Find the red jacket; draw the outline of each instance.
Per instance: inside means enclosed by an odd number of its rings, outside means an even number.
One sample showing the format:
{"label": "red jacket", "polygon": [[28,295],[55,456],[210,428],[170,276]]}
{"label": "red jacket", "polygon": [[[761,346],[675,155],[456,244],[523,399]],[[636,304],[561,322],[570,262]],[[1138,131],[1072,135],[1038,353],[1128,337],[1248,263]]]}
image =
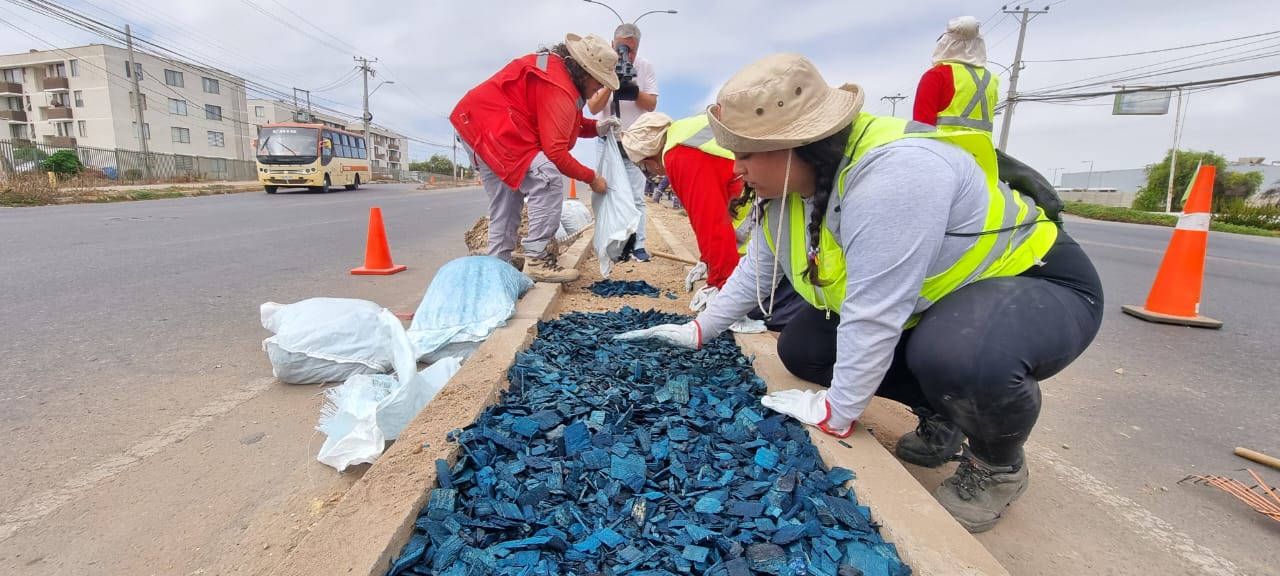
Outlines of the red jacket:
{"label": "red jacket", "polygon": [[936,126],[938,114],[949,106],[955,95],[955,84],[952,69],[943,63],[932,67],[923,75],[918,85],[913,108],[913,117],[914,121]]}
{"label": "red jacket", "polygon": [[596,137],[596,121],[582,116],[583,102],[561,58],[555,54],[529,54],[511,62],[496,74],[464,95],[450,115],[450,120],[459,135],[485,164],[511,188],[518,189],[539,150],[564,174],[578,181],[592,182],[596,172],[577,161],[569,152],[578,138]]}

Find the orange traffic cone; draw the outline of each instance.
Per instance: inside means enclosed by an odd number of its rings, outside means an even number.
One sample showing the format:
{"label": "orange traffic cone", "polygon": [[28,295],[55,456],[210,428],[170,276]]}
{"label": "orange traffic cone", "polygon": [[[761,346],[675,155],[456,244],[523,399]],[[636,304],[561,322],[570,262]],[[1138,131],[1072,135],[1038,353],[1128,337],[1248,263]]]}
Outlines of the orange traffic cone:
{"label": "orange traffic cone", "polygon": [[394,265],[390,253],[384,229],[381,211],[379,207],[372,207],[371,210],[364,267],[351,269],[351,275],[390,275],[407,269],[406,265]]}
{"label": "orange traffic cone", "polygon": [[568,199],[577,199],[576,192],[576,180],[570,179],[570,189]]}
{"label": "orange traffic cone", "polygon": [[1147,321],[1217,329],[1222,327],[1223,322],[1199,315],[1199,310],[1211,212],[1213,184],[1216,174],[1216,166],[1200,166],[1196,172],[1187,202],[1179,219],[1144,307],[1133,305],[1123,305],[1121,311]]}

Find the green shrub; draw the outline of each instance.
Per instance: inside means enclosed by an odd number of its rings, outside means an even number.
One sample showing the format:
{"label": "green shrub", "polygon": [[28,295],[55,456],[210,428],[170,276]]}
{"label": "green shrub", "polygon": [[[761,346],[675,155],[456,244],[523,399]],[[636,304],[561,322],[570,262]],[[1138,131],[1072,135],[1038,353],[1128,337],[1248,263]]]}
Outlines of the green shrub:
{"label": "green shrub", "polygon": [[1272,230],[1280,230],[1280,207],[1272,205],[1256,206],[1250,205],[1242,199],[1232,199],[1221,206],[1222,211],[1214,216],[1215,222]]}
{"label": "green shrub", "polygon": [[59,175],[67,176],[77,174],[83,169],[83,165],[75,152],[71,150],[59,150],[46,158],[40,165],[41,169],[46,172],[53,172]]}

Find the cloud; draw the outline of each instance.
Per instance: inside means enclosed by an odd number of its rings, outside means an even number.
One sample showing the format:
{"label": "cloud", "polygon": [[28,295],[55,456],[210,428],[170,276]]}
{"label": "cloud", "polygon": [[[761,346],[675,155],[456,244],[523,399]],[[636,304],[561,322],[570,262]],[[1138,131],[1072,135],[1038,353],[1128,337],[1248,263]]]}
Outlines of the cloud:
{"label": "cloud", "polygon": [[[376,81],[395,80],[379,90],[370,103],[377,122],[422,140],[450,144],[452,133],[445,116],[464,93],[512,59],[562,39],[565,32],[610,34],[618,20],[604,8],[577,0],[421,2],[311,0],[228,0],[221,2],[170,2],[158,0],[91,0],[67,4],[117,26],[130,21],[139,35],[232,72],[282,89],[322,87],[350,73],[357,53],[378,59]],[[932,46],[949,18],[967,13],[982,19],[993,70],[999,70],[1004,94],[1017,40],[1016,17],[1001,14],[999,2],[926,0],[911,2],[796,1],[604,0],[628,19],[652,9],[677,9],[679,15],[653,14],[642,18],[642,54],[656,65],[662,89],[660,109],[679,117],[703,109],[728,77],[755,59],[781,51],[799,51],[813,59],[830,83],[857,82],[867,91],[867,111],[888,114],[892,106],[881,98],[898,93],[909,97],[896,105],[899,117],[909,115],[916,82],[928,66]],[[1090,0],[1045,1],[1053,7],[1028,25],[1019,90],[1024,92],[1135,68],[1126,75],[1147,74],[1164,67],[1243,53],[1266,58],[1152,78],[1144,82],[1186,81],[1278,69],[1280,37],[1262,37],[1253,45],[1225,44],[1132,57],[1078,62],[1038,62],[1157,49],[1265,32],[1280,20],[1280,4],[1270,0],[1243,0],[1215,11],[1190,0],[1105,2]],[[1008,149],[1040,169],[1082,170],[1082,161],[1094,160],[1096,170],[1137,167],[1159,160],[1173,142],[1173,116],[1111,117],[1109,99],[1099,99],[1067,105],[1025,102],[1017,106]],[[1261,156],[1280,159],[1274,127],[1280,125],[1280,77],[1195,94],[1189,98],[1182,147],[1216,151],[1228,157]],[[4,17],[62,46],[105,41],[6,3]],[[322,105],[359,115],[362,83],[356,78],[313,97]],[[0,54],[43,48],[16,34],[1,34]],[[414,142],[409,156],[417,160],[445,150]],[[594,145],[579,144],[578,157],[594,157]],[[327,29],[314,29],[297,16]]]}

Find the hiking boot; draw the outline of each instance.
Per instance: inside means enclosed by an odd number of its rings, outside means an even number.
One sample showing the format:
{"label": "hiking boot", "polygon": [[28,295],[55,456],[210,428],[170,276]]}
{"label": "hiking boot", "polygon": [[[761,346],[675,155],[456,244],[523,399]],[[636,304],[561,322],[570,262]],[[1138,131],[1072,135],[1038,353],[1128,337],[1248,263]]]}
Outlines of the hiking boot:
{"label": "hiking boot", "polygon": [[576,269],[567,269],[558,265],[556,256],[548,255],[536,257],[525,254],[523,272],[536,282],[561,283],[571,282],[578,279],[580,275]]}
{"label": "hiking boot", "polygon": [[918,407],[911,410],[919,419],[919,423],[915,431],[907,433],[900,438],[895,448],[895,452],[899,459],[923,467],[936,468],[947,462],[954,456],[960,452],[964,437],[957,425],[926,408]]}
{"label": "hiking boot", "polygon": [[651,256],[646,252],[644,248],[638,248],[633,251],[632,255],[637,261],[642,262],[648,262],[651,260]]}
{"label": "hiking boot", "polygon": [[1017,464],[1010,466],[996,466],[984,462],[965,447],[961,462],[954,475],[946,479],[934,492],[935,499],[963,526],[971,533],[983,532],[994,527],[1009,505],[1025,491],[1029,483],[1025,459],[1020,456]]}

